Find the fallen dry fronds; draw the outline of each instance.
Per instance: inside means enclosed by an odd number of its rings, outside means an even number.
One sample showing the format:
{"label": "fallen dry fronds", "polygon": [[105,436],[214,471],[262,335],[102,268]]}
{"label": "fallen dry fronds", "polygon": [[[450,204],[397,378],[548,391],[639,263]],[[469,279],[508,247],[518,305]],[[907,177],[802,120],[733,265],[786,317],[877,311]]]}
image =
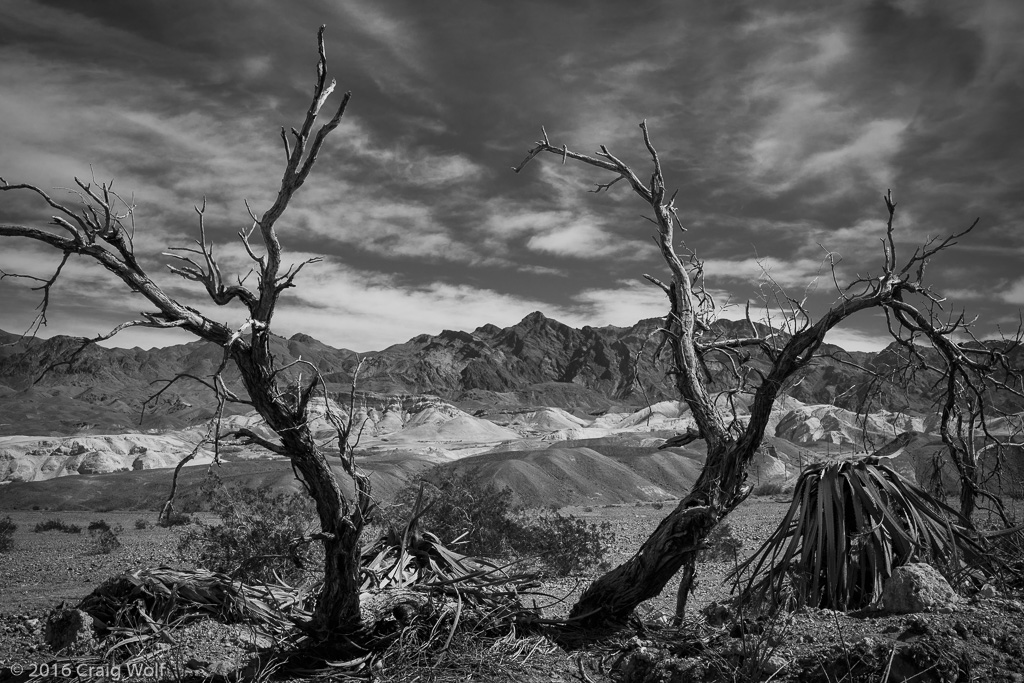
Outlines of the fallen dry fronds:
{"label": "fallen dry fronds", "polygon": [[510,566],[487,559],[464,556],[443,545],[432,533],[416,531],[414,521],[400,532],[388,531],[363,551],[362,629],[348,639],[350,647],[333,649],[333,656],[320,649],[309,626],[316,586],[295,588],[283,583],[249,585],[220,572],[165,568],[145,569],[105,581],[76,606],[91,615],[101,640],[98,648],[74,661],[136,662],[146,660],[175,644],[174,629],[197,619],[209,618],[226,623],[246,623],[272,639],[288,672],[313,677],[366,677],[372,671],[412,668],[446,670],[456,679],[456,673],[527,662],[537,651],[555,646],[534,636],[539,620],[535,610],[524,607],[520,596],[539,586],[536,574],[510,571]]}
{"label": "fallen dry fronds", "polygon": [[199,570],[185,570],[162,567],[137,571],[107,580],[79,603],[77,608],[90,614],[104,645],[104,658],[120,660],[142,657],[150,645],[157,643],[174,644],[172,632],[175,627],[196,619],[209,618],[226,623],[247,623],[278,640],[293,632],[295,625],[308,621],[310,614],[305,605],[308,595],[306,591],[281,584],[248,585],[221,573]]}

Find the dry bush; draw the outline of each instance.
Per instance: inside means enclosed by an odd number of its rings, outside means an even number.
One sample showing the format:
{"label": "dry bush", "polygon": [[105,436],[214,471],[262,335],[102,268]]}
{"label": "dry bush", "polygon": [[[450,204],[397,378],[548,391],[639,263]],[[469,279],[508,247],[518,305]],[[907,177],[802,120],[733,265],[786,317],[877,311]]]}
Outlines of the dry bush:
{"label": "dry bush", "polygon": [[762,497],[778,495],[785,493],[786,489],[784,482],[774,481],[765,481],[754,488],[751,495]]}
{"label": "dry bush", "polygon": [[[505,558],[536,558],[547,571],[561,577],[602,563],[607,549],[614,539],[609,523],[589,523],[572,515],[565,515],[552,511],[529,514],[513,502],[513,493],[509,488],[499,489],[492,483],[483,483],[475,472],[457,473],[448,468],[440,467],[428,472],[423,481],[425,504],[419,519],[420,526],[434,534],[444,543],[458,547],[459,551],[469,555]],[[395,502],[384,514],[386,524],[397,529],[406,523],[420,494],[420,485],[410,485],[399,493]]]}
{"label": "dry bush", "polygon": [[89,532],[92,537],[92,554],[109,554],[120,548],[122,544],[120,540],[113,529],[108,527],[104,528],[98,528]]}
{"label": "dry bush", "polygon": [[738,555],[743,546],[743,541],[735,535],[729,522],[721,522],[709,533],[704,542],[704,547],[700,552],[698,557],[699,561],[734,561],[738,559]]}
{"label": "dry bush", "polygon": [[275,572],[286,581],[300,582],[309,577],[308,564],[313,567],[319,566],[318,558],[313,557],[320,549],[319,544],[300,544],[299,540],[320,529],[308,520],[317,519],[311,498],[299,493],[273,493],[268,487],[254,488],[239,486],[228,486],[218,483],[206,489],[211,508],[220,518],[220,524],[207,525],[201,523],[187,529],[180,539],[178,550],[183,559],[194,561],[203,568],[227,574],[246,582],[273,581]]}
{"label": "dry bush", "polygon": [[73,524],[66,523],[62,520],[58,518],[53,518],[36,524],[34,528],[34,532],[39,533],[49,531],[59,531],[65,533],[80,534],[82,530],[80,526]]}
{"label": "dry bush", "polygon": [[12,548],[14,544],[13,539],[13,534],[17,529],[17,525],[13,522],[12,517],[8,516],[0,520],[0,552],[6,551]]}
{"label": "dry bush", "polygon": [[193,524],[194,522],[193,518],[187,514],[175,511],[172,511],[165,515],[157,522],[161,527],[168,528]]}

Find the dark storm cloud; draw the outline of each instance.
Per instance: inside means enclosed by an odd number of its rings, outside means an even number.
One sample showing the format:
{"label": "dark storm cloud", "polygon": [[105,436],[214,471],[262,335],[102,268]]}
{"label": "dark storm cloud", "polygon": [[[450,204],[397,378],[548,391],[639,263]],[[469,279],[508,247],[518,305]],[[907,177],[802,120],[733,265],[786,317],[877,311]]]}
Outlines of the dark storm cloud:
{"label": "dark storm cloud", "polygon": [[[181,244],[195,234],[193,204],[208,200],[207,223],[228,265],[245,269],[244,253],[230,239],[247,222],[243,198],[259,209],[274,199],[283,155],[276,131],[297,122],[308,103],[315,61],[315,27],[325,22],[330,70],[342,89],[354,91],[352,107],[287,216],[285,239],[296,255],[325,254],[326,262],[293,295],[280,323],[353,349],[377,348],[424,331],[510,323],[537,308],[573,324],[625,323],[661,312],[660,296],[636,280],[660,267],[639,204],[621,185],[598,195],[586,192],[604,177],[580,167],[539,159],[518,177],[510,172],[545,125],[553,140],[588,153],[604,143],[645,176],[649,171],[637,124],[647,118],[688,227],[687,244],[708,261],[709,284],[725,298],[745,302],[768,275],[790,288],[819,278],[808,301],[818,308],[833,299],[824,250],[842,255],[841,276],[877,270],[884,214],[879,195],[891,186],[898,201],[901,249],[982,218],[957,258],[934,264],[935,284],[953,290],[986,321],[1009,320],[1024,297],[1021,193],[1022,16],[1015,2],[710,3],[516,2],[307,2],[80,2],[14,0],[5,11],[0,57],[0,175],[52,187],[68,186],[73,176],[111,178],[135,197],[146,234],[139,247],[147,266],[159,272],[166,244]],[[134,300],[106,307],[117,286],[82,264],[70,269],[65,304],[50,317],[52,332],[96,333],[131,314]],[[3,282],[3,329],[19,329],[31,319],[32,294]],[[41,274],[53,261],[36,249],[10,244],[0,260]],[[2,220],[46,222],[39,207],[8,193],[0,199]],[[845,338],[860,345],[879,344],[877,321],[868,320]],[[138,335],[123,343],[166,341]],[[198,291],[185,289],[194,305],[203,303]]]}

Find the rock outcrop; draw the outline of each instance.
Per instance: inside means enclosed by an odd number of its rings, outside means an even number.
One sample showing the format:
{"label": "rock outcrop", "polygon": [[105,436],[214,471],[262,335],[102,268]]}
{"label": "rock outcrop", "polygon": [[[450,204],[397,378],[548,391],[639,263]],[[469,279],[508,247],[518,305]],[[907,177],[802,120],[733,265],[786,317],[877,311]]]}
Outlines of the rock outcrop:
{"label": "rock outcrop", "polygon": [[[0,437],[0,483],[19,481],[36,481],[71,475],[100,474],[113,472],[174,467],[182,458],[193,450],[200,437],[194,430],[165,434],[141,434],[135,433],[72,437],[61,439],[17,436]],[[213,452],[204,449],[193,462],[197,464],[209,463]]]}

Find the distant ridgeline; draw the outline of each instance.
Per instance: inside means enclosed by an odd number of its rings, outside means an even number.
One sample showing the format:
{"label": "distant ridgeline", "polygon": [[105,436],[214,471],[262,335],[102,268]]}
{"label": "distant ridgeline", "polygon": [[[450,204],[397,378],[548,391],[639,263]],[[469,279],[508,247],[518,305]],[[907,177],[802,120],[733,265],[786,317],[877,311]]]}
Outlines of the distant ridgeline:
{"label": "distant ridgeline", "polygon": [[[630,327],[572,328],[535,312],[509,328],[487,324],[471,332],[444,331],[438,335],[421,335],[378,352],[362,354],[330,347],[304,334],[275,339],[274,352],[280,367],[299,357],[320,367],[332,398],[347,397],[356,363],[363,358],[357,390],[363,403],[382,405],[395,397],[435,394],[469,411],[553,406],[588,415],[679,397],[667,375],[667,358],[653,359],[660,320],[648,318]],[[208,378],[221,363],[221,350],[203,341],[157,349],[108,349],[91,344],[69,364],[56,366],[33,385],[44,369],[67,358],[81,343],[75,338],[26,339],[0,331],[0,434],[68,434],[76,431],[179,428],[212,417],[214,405],[209,389],[194,381],[180,380],[168,389],[140,423],[142,404],[166,381],[181,373]],[[849,363],[881,371],[896,364],[900,349],[894,345],[876,354],[843,351],[827,344],[823,350],[850,363],[827,357],[815,361],[787,393],[807,404],[829,404],[856,411],[870,390],[874,395],[871,408],[932,413],[930,379],[923,373],[909,385],[872,387],[871,376]],[[726,389],[734,378],[726,359],[711,355],[705,359],[713,389]],[[749,323],[722,320],[713,325],[707,336],[750,336]],[[768,364],[754,353],[751,363],[763,370]],[[229,385],[236,386],[237,374],[231,369],[225,374]],[[634,359],[643,346],[645,352],[638,366]],[[245,406],[229,407],[229,411],[242,412]]]}

